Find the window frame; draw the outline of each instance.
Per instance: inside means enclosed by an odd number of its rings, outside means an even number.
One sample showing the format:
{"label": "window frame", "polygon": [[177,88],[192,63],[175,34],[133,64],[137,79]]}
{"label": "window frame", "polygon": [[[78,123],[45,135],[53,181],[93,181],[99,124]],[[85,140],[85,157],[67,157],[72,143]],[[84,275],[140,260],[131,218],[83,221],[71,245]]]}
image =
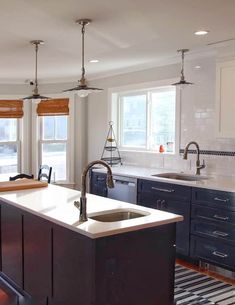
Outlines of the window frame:
{"label": "window frame", "polygon": [[[43,118],[46,116],[40,116],[39,119],[39,139],[38,143],[39,147],[38,146],[39,158],[39,162],[38,167],[41,163],[42,165],[42,152],[43,144],[66,144],[66,179],[64,180],[57,180],[54,182],[65,183],[69,181],[69,158],[71,151],[70,153],[69,136],[69,116],[67,116],[67,139],[65,140],[45,140],[42,138],[43,134]],[[54,181],[53,173],[53,165],[52,167],[52,179],[50,180]]]}
{"label": "window frame", "polygon": [[[13,145],[15,144],[17,148],[17,169],[16,173],[17,173],[21,172],[22,164],[22,154],[21,150],[22,146],[22,118],[12,118],[16,120],[16,140],[14,141],[0,141],[0,145]],[[12,174],[14,173],[10,173],[8,174]]]}
{"label": "window frame", "polygon": [[[68,117],[67,144],[67,151],[66,170],[67,180],[56,180],[55,183],[58,184],[74,184],[74,167],[75,163],[74,158],[74,141],[75,129],[74,131],[75,125],[75,95],[71,94],[47,94],[47,96],[54,98],[69,98],[69,113]],[[33,100],[32,103],[32,133],[31,131],[32,137],[32,171],[36,177],[37,176],[39,167],[41,163],[42,157],[40,149],[40,118],[37,114],[37,104],[41,101]],[[52,174],[52,184],[54,181],[53,172]]]}
{"label": "window frame", "polygon": [[[145,148],[136,147],[132,147],[122,146],[121,133],[121,126],[120,122],[121,120],[120,115],[121,113],[119,97],[126,96],[130,96],[143,93],[147,93],[147,100],[146,98],[147,108],[146,115],[151,117],[150,108],[147,103],[150,103],[150,94],[159,89],[165,87],[170,87],[172,83],[176,82],[178,79],[166,79],[164,80],[156,81],[148,83],[136,84],[108,89],[108,122],[113,120],[114,124],[114,130],[119,148],[119,150],[124,152],[127,151],[150,153],[154,153],[174,155],[179,155],[180,132],[181,122],[181,116],[180,118],[181,110],[181,93],[178,87],[175,88],[176,97],[175,102],[175,148],[174,152],[167,152],[161,153],[155,150],[150,149],[148,140]],[[147,126],[147,132],[146,139],[149,139],[150,127],[151,126]],[[147,120],[147,125],[150,125],[151,120]]]}

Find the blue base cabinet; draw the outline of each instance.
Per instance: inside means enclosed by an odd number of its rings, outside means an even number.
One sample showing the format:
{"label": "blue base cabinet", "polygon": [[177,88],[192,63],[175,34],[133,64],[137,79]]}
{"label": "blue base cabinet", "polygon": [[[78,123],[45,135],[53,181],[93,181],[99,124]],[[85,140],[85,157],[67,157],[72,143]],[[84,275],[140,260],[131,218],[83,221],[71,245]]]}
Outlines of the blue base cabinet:
{"label": "blue base cabinet", "polygon": [[191,235],[191,240],[190,255],[194,258],[234,271],[235,269],[235,193],[215,191],[204,189],[194,188],[192,192]]}
{"label": "blue base cabinet", "polygon": [[184,217],[184,220],[176,224],[176,250],[177,254],[180,254],[185,256],[189,256],[190,227],[190,210],[191,192],[191,188],[186,186],[176,185],[172,184],[140,179],[138,182],[138,191],[137,200],[138,204],[144,206],[169,212],[181,215]]}
{"label": "blue base cabinet", "polygon": [[107,197],[107,190],[106,179],[107,175],[104,173],[95,172],[91,170],[90,173],[90,193],[96,195],[104,197]]}

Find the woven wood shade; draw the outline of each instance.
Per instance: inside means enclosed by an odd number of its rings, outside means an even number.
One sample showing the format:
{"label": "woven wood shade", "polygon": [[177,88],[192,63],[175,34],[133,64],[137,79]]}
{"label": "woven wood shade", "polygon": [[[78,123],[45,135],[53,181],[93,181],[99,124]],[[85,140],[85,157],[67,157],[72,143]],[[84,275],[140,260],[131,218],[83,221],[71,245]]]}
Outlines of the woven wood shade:
{"label": "woven wood shade", "polygon": [[60,99],[56,99],[44,100],[39,103],[37,107],[37,112],[38,116],[52,116],[65,115],[69,115],[69,99],[66,99],[62,98]]}
{"label": "woven wood shade", "polygon": [[23,116],[23,101],[21,100],[0,100],[0,118],[22,118]]}

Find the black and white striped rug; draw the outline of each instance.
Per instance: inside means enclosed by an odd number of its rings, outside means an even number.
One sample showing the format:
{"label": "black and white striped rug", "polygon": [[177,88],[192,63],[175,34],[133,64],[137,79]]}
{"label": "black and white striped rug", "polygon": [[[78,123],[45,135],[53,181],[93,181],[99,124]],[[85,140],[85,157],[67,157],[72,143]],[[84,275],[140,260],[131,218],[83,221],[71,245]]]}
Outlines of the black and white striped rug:
{"label": "black and white striped rug", "polygon": [[220,281],[208,276],[186,268],[176,264],[175,275],[175,300],[177,305],[211,305],[215,304],[222,305],[235,305],[235,286]]}

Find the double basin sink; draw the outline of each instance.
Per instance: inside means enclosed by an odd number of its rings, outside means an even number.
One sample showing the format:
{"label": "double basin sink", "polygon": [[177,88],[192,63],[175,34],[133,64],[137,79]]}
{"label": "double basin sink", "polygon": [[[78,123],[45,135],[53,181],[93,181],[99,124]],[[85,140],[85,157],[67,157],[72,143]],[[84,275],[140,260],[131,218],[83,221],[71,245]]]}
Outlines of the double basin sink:
{"label": "double basin sink", "polygon": [[[109,212],[101,213],[99,214],[94,216],[90,216],[89,218],[100,222],[114,222],[128,220],[135,219],[141,217],[148,216],[150,213],[139,211],[127,209],[122,209],[124,210],[116,210]],[[158,174],[155,174],[151,176],[162,178],[178,180],[185,181],[197,181],[206,180],[210,178],[203,176],[192,175],[181,173],[162,173]]]}

